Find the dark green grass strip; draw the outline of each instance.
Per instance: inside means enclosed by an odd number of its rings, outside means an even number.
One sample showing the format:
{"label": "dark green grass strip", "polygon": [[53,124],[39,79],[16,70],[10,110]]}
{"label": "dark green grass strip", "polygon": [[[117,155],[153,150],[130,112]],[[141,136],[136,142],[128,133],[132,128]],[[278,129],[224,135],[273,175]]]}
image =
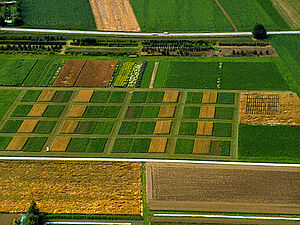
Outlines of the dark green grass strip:
{"label": "dark green grass strip", "polygon": [[4,125],[1,130],[1,133],[16,133],[17,131],[21,125],[23,121],[24,120],[8,120]]}
{"label": "dark green grass strip", "polygon": [[127,153],[131,150],[130,149],[133,139],[132,138],[117,138],[114,144],[112,151],[112,153]]}
{"label": "dark green grass strip", "polygon": [[120,108],[120,106],[105,106],[104,110],[101,116],[101,118],[116,118],[118,115]]}
{"label": "dark green grass strip", "polygon": [[90,101],[90,102],[95,103],[105,103],[107,102],[110,95],[110,92],[108,91],[95,91]]}
{"label": "dark green grass strip", "polygon": [[39,121],[33,132],[33,133],[42,134],[49,134],[53,131],[54,127],[56,124],[56,122],[54,121]]}
{"label": "dark green grass strip", "polygon": [[220,104],[234,104],[235,96],[235,94],[233,93],[218,93],[217,99],[217,103]]}
{"label": "dark green grass strip", "polygon": [[233,108],[229,107],[216,107],[215,114],[215,119],[226,119],[231,120],[233,117]]}
{"label": "dark green grass strip", "polygon": [[117,92],[111,92],[111,94],[108,100],[109,103],[122,103],[123,101],[125,96],[125,92],[121,92],[115,91]]}
{"label": "dark green grass strip", "polygon": [[84,115],[82,116],[85,118],[100,118],[104,110],[104,106],[88,106],[85,111]]}
{"label": "dark green grass strip", "polygon": [[89,139],[87,138],[72,138],[67,148],[66,152],[85,152],[89,142]]}
{"label": "dark green grass strip", "polygon": [[156,122],[139,122],[137,129],[136,134],[153,134],[155,128]]}
{"label": "dark green grass strip", "polygon": [[200,108],[201,107],[184,107],[183,116],[183,118],[199,118]]}
{"label": "dark green grass strip", "polygon": [[45,117],[54,118],[59,118],[64,109],[65,106],[59,105],[51,105],[49,106],[48,106],[43,116]]}
{"label": "dark green grass strip", "polygon": [[2,119],[5,114],[9,108],[10,108],[17,97],[20,93],[20,91],[12,90],[0,90],[0,119]]}
{"label": "dark green grass strip", "polygon": [[164,92],[148,92],[148,96],[146,102],[149,103],[161,103],[163,100],[164,96]]}
{"label": "dark green grass strip", "polygon": [[86,152],[89,153],[102,153],[104,150],[107,140],[107,138],[91,138],[89,141],[88,146],[87,144]]}
{"label": "dark green grass strip", "polygon": [[41,93],[43,91],[37,90],[27,90],[21,101],[22,102],[36,102],[36,101]]}
{"label": "dark green grass strip", "polygon": [[192,154],[194,146],[194,140],[192,139],[177,139],[176,144],[175,150],[174,153],[177,154]]}
{"label": "dark green grass strip", "polygon": [[114,122],[99,122],[98,121],[97,126],[94,131],[95,134],[101,134],[105,135],[106,134],[110,134],[114,124]]}
{"label": "dark green grass strip", "polygon": [[130,153],[147,153],[151,142],[151,139],[149,138],[135,138],[135,140],[134,138],[130,149]]}
{"label": "dark green grass strip", "polygon": [[299,162],[300,160],[299,142],[300,132],[300,126],[284,126],[254,125],[239,125],[239,148],[238,155],[239,159],[244,160],[267,161],[290,161],[294,162],[295,161]]}
{"label": "dark green grass strip", "polygon": [[196,135],[198,123],[196,122],[181,122],[179,132],[180,135]]}
{"label": "dark green grass strip", "polygon": [[134,92],[131,99],[131,103],[145,103],[148,95],[148,92]]}
{"label": "dark green grass strip", "polygon": [[131,135],[135,134],[138,126],[138,122],[130,122],[124,121],[124,123],[123,121],[119,130],[119,134],[122,135]]}
{"label": "dark green grass strip", "polygon": [[10,142],[12,138],[13,137],[0,137],[0,151],[4,151]]}
{"label": "dark green grass strip", "polygon": [[202,102],[203,93],[202,92],[198,93],[200,92],[188,92],[187,95],[186,99],[186,103],[197,104],[201,104]]}
{"label": "dark green grass strip", "polygon": [[214,123],[213,128],[213,136],[220,137],[231,137],[232,131],[232,124],[230,123]]}
{"label": "dark green grass strip", "polygon": [[26,117],[27,115],[30,111],[32,107],[32,105],[18,105],[11,115],[11,117]]}
{"label": "dark green grass strip", "polygon": [[22,150],[22,151],[27,152],[40,152],[45,144],[47,140],[47,138],[45,137],[30,137],[25,145]]}

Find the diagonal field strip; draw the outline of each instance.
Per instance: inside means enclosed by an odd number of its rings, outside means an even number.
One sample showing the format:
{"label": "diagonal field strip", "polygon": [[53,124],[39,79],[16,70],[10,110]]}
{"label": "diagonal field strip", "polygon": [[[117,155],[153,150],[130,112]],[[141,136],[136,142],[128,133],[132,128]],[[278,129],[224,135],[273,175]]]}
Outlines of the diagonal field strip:
{"label": "diagonal field strip", "polygon": [[149,88],[153,88],[154,83],[157,71],[159,64],[159,62],[155,62],[155,64],[152,74],[151,80],[149,86]]}
{"label": "diagonal field strip", "polygon": [[238,31],[237,27],[235,25],[225,10],[221,5],[218,0],[215,0],[215,1],[223,13],[226,17],[233,27],[235,31]]}

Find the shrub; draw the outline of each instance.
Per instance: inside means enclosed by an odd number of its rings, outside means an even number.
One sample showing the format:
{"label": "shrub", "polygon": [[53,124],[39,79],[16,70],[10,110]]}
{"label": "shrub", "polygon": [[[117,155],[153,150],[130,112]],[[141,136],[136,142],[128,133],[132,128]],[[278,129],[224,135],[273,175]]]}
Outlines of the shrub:
{"label": "shrub", "polygon": [[256,24],[253,29],[252,33],[254,37],[254,38],[259,39],[266,39],[267,37],[267,32],[263,25],[259,24]]}

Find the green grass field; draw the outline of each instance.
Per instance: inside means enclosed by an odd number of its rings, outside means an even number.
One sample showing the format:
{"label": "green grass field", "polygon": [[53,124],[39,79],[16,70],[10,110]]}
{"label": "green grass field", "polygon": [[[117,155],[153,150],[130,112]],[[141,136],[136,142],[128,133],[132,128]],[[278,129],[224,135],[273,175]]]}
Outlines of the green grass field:
{"label": "green grass field", "polygon": [[141,84],[141,88],[148,88],[151,80],[152,74],[154,68],[155,62],[153,61],[147,61],[147,64],[143,75]]}
{"label": "green grass field", "polygon": [[55,0],[46,0],[42,1],[32,0],[22,0],[22,18],[24,22],[24,27],[37,28],[65,29],[82,30],[95,30],[96,28],[92,11],[90,6],[89,1],[81,0],[67,0],[63,1]]}
{"label": "green grass field", "polygon": [[32,107],[32,105],[18,105],[11,115],[11,117],[26,117],[27,115],[30,111]]}
{"label": "green grass field", "polygon": [[114,122],[98,122],[96,127],[94,131],[95,134],[110,134],[114,124]]}
{"label": "green grass field", "polygon": [[201,104],[202,102],[203,93],[199,92],[201,93],[197,92],[193,93],[194,92],[188,92],[187,95],[186,99],[186,103],[193,104]]}
{"label": "green grass field", "polygon": [[150,145],[151,139],[149,138],[118,138],[116,140],[112,150],[113,153],[144,153],[148,152],[148,149]]}
{"label": "green grass field", "polygon": [[149,92],[134,92],[131,99],[131,103],[145,103],[147,99],[148,93]]}
{"label": "green grass field", "polygon": [[52,102],[54,102],[67,103],[69,100],[73,92],[71,91],[56,91],[56,92],[52,100]]}
{"label": "green grass field", "polygon": [[218,137],[231,137],[232,131],[232,124],[230,123],[214,123],[213,130],[213,136]]}
{"label": "green grass field", "polygon": [[54,121],[39,121],[33,132],[33,133],[42,134],[50,134],[54,128],[56,124],[56,122]]}
{"label": "green grass field", "polygon": [[22,150],[22,151],[27,152],[40,152],[45,144],[47,140],[47,138],[45,137],[30,137],[25,145]]}
{"label": "green grass field", "polygon": [[20,91],[14,90],[0,90],[0,118],[1,120],[7,111],[11,106],[20,93]]}
{"label": "green grass field", "polygon": [[16,133],[19,128],[21,125],[23,121],[24,120],[7,120],[3,127],[2,128],[0,132],[3,133]]}
{"label": "green grass field", "polygon": [[285,30],[290,28],[285,22],[280,16],[278,12],[273,8],[272,3],[268,0],[230,0],[232,1],[224,0],[219,0],[219,2],[228,14],[231,19],[236,26],[239,31],[251,31],[256,23],[259,23],[264,25],[266,29],[271,30]]}
{"label": "green grass field", "polygon": [[36,101],[41,93],[43,91],[37,90],[27,90],[21,101],[22,102],[36,102]]}
{"label": "green grass field", "polygon": [[190,118],[194,119],[199,118],[200,108],[201,107],[184,107],[183,116],[183,118]]}
{"label": "green grass field", "polygon": [[93,95],[90,101],[92,103],[106,103],[108,100],[111,92],[105,91],[95,91],[93,94]]}
{"label": "green grass field", "polygon": [[104,150],[107,140],[107,138],[90,138],[86,150],[87,153],[102,153]]}
{"label": "green grass field", "polygon": [[52,105],[48,106],[43,116],[46,117],[55,118],[59,118],[59,117],[63,111],[65,106],[61,105]]}
{"label": "green grass field", "polygon": [[192,154],[194,145],[194,140],[192,139],[177,139],[176,144],[175,150],[174,153],[177,154]]}
{"label": "green grass field", "polygon": [[239,125],[239,141],[238,154],[239,160],[256,161],[273,161],[296,162],[300,162],[299,140],[300,134],[300,126],[279,126],[257,125]]}
{"label": "green grass field", "polygon": [[0,137],[0,151],[4,151],[10,142],[12,138],[13,137]]}
{"label": "green grass field", "polygon": [[215,114],[215,119],[223,119],[232,120],[233,116],[233,108],[229,107],[216,107]]}
{"label": "green grass field", "polygon": [[170,0],[166,1],[152,0],[129,0],[142,30],[143,31],[151,32],[155,31],[159,32],[170,31],[168,32],[181,31],[189,32],[196,31],[232,31],[233,29],[231,25],[215,2],[216,1],[198,0]]}
{"label": "green grass field", "polygon": [[100,118],[102,113],[104,109],[104,106],[88,106],[86,109],[83,117],[86,118]]}
{"label": "green grass field", "polygon": [[181,122],[179,132],[180,135],[196,135],[198,124],[197,122]]}

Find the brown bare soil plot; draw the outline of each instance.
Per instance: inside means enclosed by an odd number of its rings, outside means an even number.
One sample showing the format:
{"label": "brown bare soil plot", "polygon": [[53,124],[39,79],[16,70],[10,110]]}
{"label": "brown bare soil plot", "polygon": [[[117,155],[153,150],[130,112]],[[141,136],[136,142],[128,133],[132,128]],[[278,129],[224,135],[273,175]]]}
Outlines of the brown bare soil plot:
{"label": "brown bare soil plot", "polygon": [[166,103],[177,103],[179,94],[179,91],[166,91],[164,95],[163,102]]}
{"label": "brown bare soil plot", "polygon": [[74,134],[78,125],[79,122],[77,121],[72,120],[68,120],[66,121],[65,121],[59,133],[62,134]]}
{"label": "brown bare soil plot", "polygon": [[6,148],[7,151],[21,151],[28,140],[28,137],[20,136],[15,136],[10,142],[8,146]]}
{"label": "brown bare soil plot", "polygon": [[148,152],[151,153],[164,153],[165,151],[165,150],[167,143],[168,138],[152,138]]}
{"label": "brown bare soil plot", "polygon": [[33,106],[27,116],[30,117],[42,117],[48,106],[49,105],[43,104],[37,104],[33,105]]}
{"label": "brown bare soil plot", "polygon": [[56,92],[57,91],[51,90],[43,90],[39,97],[38,96],[37,102],[50,102],[53,98]]}
{"label": "brown bare soil plot", "polygon": [[195,140],[193,151],[193,154],[209,154],[210,152],[211,141],[210,140],[196,139]]}
{"label": "brown bare soil plot", "polygon": [[90,0],[90,2],[95,19],[96,25],[98,30],[111,31],[128,31],[139,32],[141,29],[136,18],[132,8],[130,4],[129,0]]}
{"label": "brown bare soil plot", "polygon": [[141,214],[141,206],[142,202],[141,195],[141,163],[96,162],[71,162],[49,161],[2,161],[0,164],[0,178],[1,182],[0,189],[0,212],[25,212],[33,198],[36,201],[40,211],[46,213],[103,214],[120,214],[137,215]]}
{"label": "brown bare soil plot", "polygon": [[205,104],[212,104],[217,102],[217,92],[204,92],[203,95],[202,103]]}
{"label": "brown bare soil plot", "polygon": [[66,150],[68,146],[70,141],[71,141],[71,137],[56,137],[52,144],[50,148],[50,151],[57,151],[62,152],[66,151]]}
{"label": "brown bare soil plot", "polygon": [[86,105],[73,105],[71,109],[68,114],[68,117],[71,118],[78,118],[82,117],[86,109]]}
{"label": "brown bare soil plot", "polygon": [[277,125],[300,125],[300,100],[295,93],[256,93],[241,93],[240,110],[240,124],[254,124]]}
{"label": "brown bare soil plot", "polygon": [[76,102],[89,102],[94,92],[93,90],[81,90],[78,95],[76,99]]}
{"label": "brown bare soil plot", "polygon": [[201,106],[200,111],[199,118],[208,119],[214,119],[215,115],[215,106]]}
{"label": "brown bare soil plot", "polygon": [[105,61],[93,60],[89,60],[85,65],[82,70],[78,79],[75,84],[76,87],[107,87],[108,84],[114,72],[115,68],[117,64],[117,61]]}
{"label": "brown bare soil plot", "polygon": [[154,134],[161,134],[159,135],[165,134],[169,134],[170,132],[172,121],[157,121],[156,124],[154,132]]}
{"label": "brown bare soil plot", "polygon": [[33,132],[35,128],[38,123],[38,120],[24,120],[21,125],[17,131],[17,133],[31,133]]}
{"label": "brown bare soil plot", "polygon": [[300,193],[299,184],[300,168],[294,167],[280,167],[248,166],[234,165],[212,165],[180,164],[146,163],[147,187],[147,194],[150,210],[175,210],[198,211],[246,212],[265,213],[293,213],[298,214],[300,211]]}
{"label": "brown bare soil plot", "polygon": [[205,136],[211,136],[213,133],[213,122],[198,122],[197,131],[196,135]]}
{"label": "brown bare soil plot", "polygon": [[86,62],[86,60],[66,60],[66,62],[63,67],[59,75],[55,81],[53,85],[53,86],[58,87],[73,87],[82,69]]}
{"label": "brown bare soil plot", "polygon": [[160,109],[158,117],[161,118],[173,118],[175,113],[176,106],[164,106],[164,105],[160,107]]}

